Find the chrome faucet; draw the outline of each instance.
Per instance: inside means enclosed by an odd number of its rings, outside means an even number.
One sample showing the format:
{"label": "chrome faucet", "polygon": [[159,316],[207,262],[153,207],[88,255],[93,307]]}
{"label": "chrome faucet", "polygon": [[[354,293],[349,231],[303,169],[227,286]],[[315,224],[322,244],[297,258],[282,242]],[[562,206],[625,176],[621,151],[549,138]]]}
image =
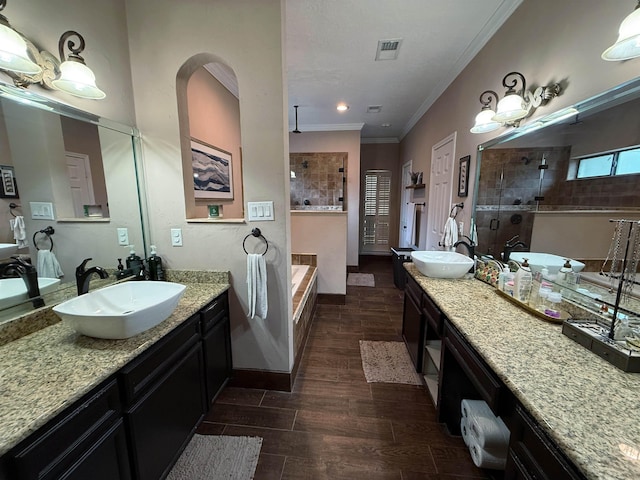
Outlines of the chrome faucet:
{"label": "chrome faucet", "polygon": [[36,268],[31,264],[17,256],[13,256],[11,261],[0,265],[0,277],[20,277],[24,282],[27,289],[27,295],[36,309],[45,305],[43,300],[40,295]]}
{"label": "chrome faucet", "polygon": [[525,252],[528,247],[524,242],[520,241],[515,242],[519,237],[519,235],[515,235],[515,236],[506,242],[503,248],[503,260],[505,263],[509,261],[511,252],[515,250],[516,248],[521,247]]}
{"label": "chrome faucet", "polygon": [[474,273],[475,267],[475,249],[476,245],[473,240],[469,237],[465,235],[461,237],[467,239],[467,241],[461,240],[457,241],[453,246],[454,248],[460,245],[464,246],[467,249],[468,255],[473,261],[474,259],[474,264],[469,271],[469,273]]}
{"label": "chrome faucet", "polygon": [[93,258],[86,258],[76,269],[76,279],[78,295],[82,295],[89,292],[90,279],[91,275],[95,273],[99,275],[103,279],[108,278],[109,274],[104,268],[97,266],[90,267],[89,269],[85,269],[86,264]]}

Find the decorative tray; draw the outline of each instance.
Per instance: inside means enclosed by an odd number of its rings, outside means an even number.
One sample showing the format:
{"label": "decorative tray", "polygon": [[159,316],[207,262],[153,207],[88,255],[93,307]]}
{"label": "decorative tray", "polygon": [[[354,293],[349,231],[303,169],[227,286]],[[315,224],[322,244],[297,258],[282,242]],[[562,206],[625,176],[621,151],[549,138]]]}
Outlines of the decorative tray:
{"label": "decorative tray", "polygon": [[548,322],[561,324],[567,319],[572,318],[570,314],[566,312],[561,310],[559,311],[560,315],[558,318],[549,316],[542,312],[521,301],[497,288],[494,290],[501,296],[505,298],[511,302],[525,310],[529,313]]}

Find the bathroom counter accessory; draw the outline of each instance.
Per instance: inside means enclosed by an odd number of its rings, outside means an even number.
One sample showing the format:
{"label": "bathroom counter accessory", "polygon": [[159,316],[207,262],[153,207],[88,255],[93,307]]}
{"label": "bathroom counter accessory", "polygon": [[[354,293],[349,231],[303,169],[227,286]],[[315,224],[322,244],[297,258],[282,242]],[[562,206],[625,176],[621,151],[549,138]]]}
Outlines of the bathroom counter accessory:
{"label": "bathroom counter accessory", "polygon": [[512,296],[496,288],[495,290],[497,294],[506,299],[512,303],[523,309],[529,313],[548,322],[557,323],[561,324],[566,320],[570,318],[570,316],[567,312],[559,311],[560,315],[558,318],[552,317],[532,307],[528,304],[519,300]]}

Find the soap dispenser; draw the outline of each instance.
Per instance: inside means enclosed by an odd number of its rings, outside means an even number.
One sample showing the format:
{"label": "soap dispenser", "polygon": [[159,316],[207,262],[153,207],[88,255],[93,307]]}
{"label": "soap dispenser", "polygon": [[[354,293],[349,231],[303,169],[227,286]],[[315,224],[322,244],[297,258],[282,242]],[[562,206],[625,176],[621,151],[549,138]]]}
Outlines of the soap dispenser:
{"label": "soap dispenser", "polygon": [[130,253],[129,251],[130,255],[126,258],[126,267],[129,268],[133,269],[139,266],[142,262],[141,258],[135,253],[135,246],[133,245],[129,245]]}
{"label": "soap dispenser", "polygon": [[528,263],[528,259],[524,258],[523,262],[515,274],[514,281],[514,289],[516,298],[524,303],[528,303],[530,296],[532,285],[532,273]]}
{"label": "soap dispenser", "polygon": [[149,276],[150,280],[165,281],[165,275],[164,270],[162,265],[162,261],[161,257],[157,256],[156,249],[156,245],[151,245],[150,250],[151,256],[147,260],[148,265],[149,269]]}
{"label": "soap dispenser", "polygon": [[565,259],[565,264],[560,269],[556,278],[556,283],[563,285],[567,285],[573,273],[573,270],[569,259]]}

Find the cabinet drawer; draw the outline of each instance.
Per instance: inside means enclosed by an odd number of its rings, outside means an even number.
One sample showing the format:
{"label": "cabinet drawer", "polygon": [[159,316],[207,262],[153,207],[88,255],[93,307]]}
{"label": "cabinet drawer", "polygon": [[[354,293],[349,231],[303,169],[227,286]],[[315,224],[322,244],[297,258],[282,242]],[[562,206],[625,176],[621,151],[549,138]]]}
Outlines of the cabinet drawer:
{"label": "cabinet drawer", "polygon": [[477,390],[480,395],[487,403],[494,412],[498,412],[498,407],[501,387],[501,383],[480,357],[454,329],[448,324],[445,341],[446,345]]}
{"label": "cabinet drawer", "polygon": [[225,292],[204,308],[201,312],[201,316],[203,328],[203,332],[207,331],[215,325],[228,314],[228,297],[226,292]]}
{"label": "cabinet drawer", "polygon": [[130,363],[121,370],[122,387],[127,405],[144,392],[149,385],[176,362],[186,350],[200,339],[199,326],[199,313],[193,316],[160,341],[149,350]]}
{"label": "cabinet drawer", "polygon": [[96,432],[105,428],[119,417],[121,409],[118,386],[115,380],[111,381],[91,393],[77,404],[69,411],[63,413],[38,432],[35,440],[27,439],[28,445],[18,447],[12,461],[15,478],[26,479],[37,479],[51,477],[52,472],[59,472],[67,468],[82,452],[83,446]]}
{"label": "cabinet drawer", "polygon": [[443,314],[429,296],[423,293],[422,298],[422,308],[427,320],[431,324],[432,328],[436,331],[439,336],[441,336],[443,332]]}
{"label": "cabinet drawer", "polygon": [[407,281],[405,287],[405,294],[410,296],[415,304],[421,309],[422,304],[421,300],[423,291],[419,285],[416,281],[411,275],[407,275]]}
{"label": "cabinet drawer", "polygon": [[548,439],[546,435],[532,418],[518,405],[516,409],[516,416],[519,428],[514,429],[510,446],[510,460],[514,461],[519,470],[527,472],[531,478],[552,480],[559,479],[584,479],[564,457],[556,446]]}

